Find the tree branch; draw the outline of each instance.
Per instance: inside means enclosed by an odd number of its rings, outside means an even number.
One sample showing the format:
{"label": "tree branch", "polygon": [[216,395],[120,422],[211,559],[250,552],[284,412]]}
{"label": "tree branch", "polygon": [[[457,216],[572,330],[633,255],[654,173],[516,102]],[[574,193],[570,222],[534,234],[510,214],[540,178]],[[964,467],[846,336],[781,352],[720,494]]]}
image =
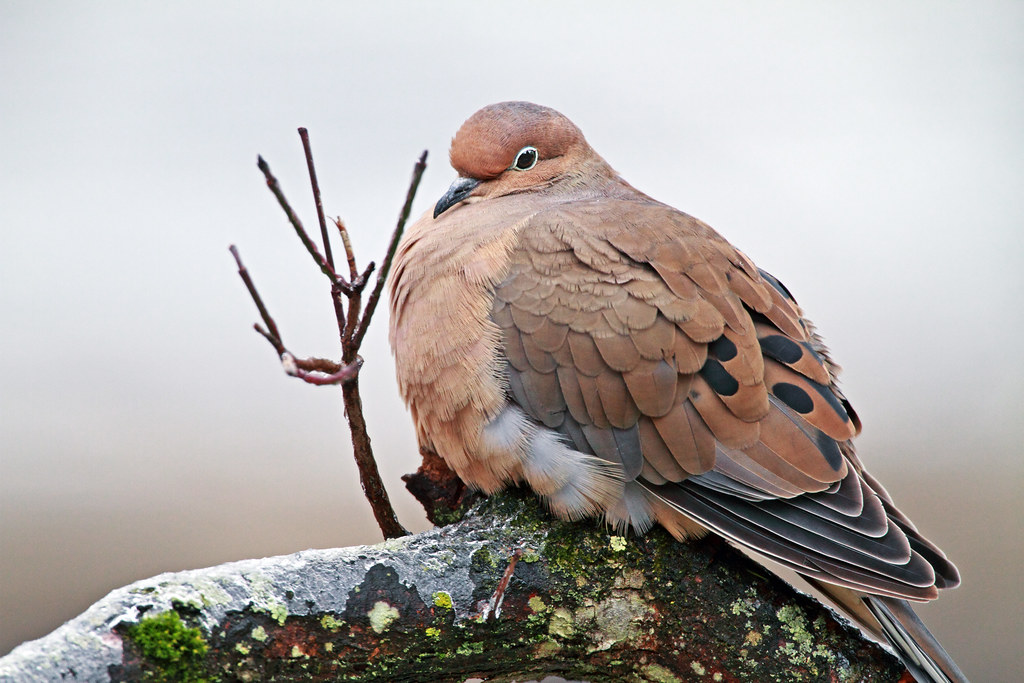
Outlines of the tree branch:
{"label": "tree branch", "polygon": [[235,260],[239,274],[258,310],[267,329],[261,328],[257,323],[254,328],[272,344],[280,357],[286,352],[280,333],[275,322],[269,313],[257,290],[247,269],[242,262],[236,245],[230,245],[229,250]]}
{"label": "tree branch", "polygon": [[[472,676],[498,681],[539,679],[548,674],[589,681],[908,681],[898,660],[809,597],[795,590],[716,537],[681,545],[658,528],[641,538],[616,536],[595,522],[555,522],[528,493],[514,492],[488,498],[457,524],[375,546],[306,551],[287,556],[238,562],[200,570],[161,575],[115,591],[78,617],[42,639],[24,644],[0,661],[0,680],[168,680],[172,680],[381,681],[462,681]],[[501,599],[500,613],[488,605]]]}
{"label": "tree branch", "polygon": [[[403,207],[375,285],[365,308],[362,307],[362,292],[375,266],[372,261],[360,276],[347,230],[339,218],[334,221],[343,242],[351,280],[347,281],[336,273],[308,132],[305,128],[299,128],[311,184],[325,256],[321,255],[284,195],[276,178],[263,158],[259,157],[258,166],[300,240],[318,267],[331,281],[330,295],[336,318],[341,346],[341,363],[319,358],[299,359],[285,347],[276,324],[263,302],[234,244],[230,248],[242,278],[261,315],[266,329],[257,324],[255,328],[276,350],[286,373],[314,385],[341,385],[346,415],[349,425],[354,457],[359,471],[361,485],[384,537],[395,538],[409,533],[401,525],[392,507],[374,458],[363,414],[358,385],[358,374],[363,362],[358,352],[376,306],[426,164],[427,151],[423,153],[416,164]],[[348,298],[347,312],[341,296]]]}
{"label": "tree branch", "polygon": [[258,167],[264,175],[268,187],[275,196],[300,240],[321,271],[331,280],[332,284],[343,281],[335,272],[333,266],[326,261],[308,235],[299,219],[290,206],[277,180],[273,175],[266,161],[259,155],[258,160]]}
{"label": "tree branch", "polygon": [[398,221],[390,242],[385,258],[379,271],[375,286],[368,300],[358,331],[355,336],[353,342],[358,347],[363,339],[380,296],[406,223],[411,210],[411,206],[426,167],[427,151],[424,151],[414,167],[413,174],[407,193],[405,202],[400,213]]}
{"label": "tree branch", "polygon": [[254,323],[254,329],[270,343],[277,352],[283,368],[287,375],[299,378],[312,385],[334,385],[346,383],[354,379],[362,364],[362,360],[355,356],[352,362],[339,364],[324,358],[297,358],[285,347],[276,323],[266,307],[247,269],[242,262],[237,246],[231,245],[229,249],[235,259],[239,273],[267,328]]}
{"label": "tree branch", "polygon": [[312,152],[308,132],[305,127],[300,127],[298,131],[303,145],[315,205],[327,264],[334,270],[334,261],[327,230],[325,217],[323,209],[321,195],[312,156]]}

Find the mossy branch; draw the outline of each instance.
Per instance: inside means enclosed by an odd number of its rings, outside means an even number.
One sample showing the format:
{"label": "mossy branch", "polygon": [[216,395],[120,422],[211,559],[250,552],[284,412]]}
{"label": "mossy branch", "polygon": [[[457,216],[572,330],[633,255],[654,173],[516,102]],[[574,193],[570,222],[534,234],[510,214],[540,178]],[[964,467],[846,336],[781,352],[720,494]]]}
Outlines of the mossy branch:
{"label": "mossy branch", "polygon": [[[158,680],[170,668],[191,680],[360,681],[462,681],[471,676],[496,681],[540,679],[549,674],[586,681],[901,681],[906,674],[899,661],[809,597],[799,593],[717,538],[681,545],[658,529],[641,538],[616,536],[595,522],[566,523],[553,520],[527,492],[510,492],[479,502],[460,523],[369,547],[307,551],[288,556],[239,562],[201,570],[163,575],[122,588],[43,639],[25,644],[0,661],[0,680]],[[161,632],[173,641],[167,648],[155,641]]]}

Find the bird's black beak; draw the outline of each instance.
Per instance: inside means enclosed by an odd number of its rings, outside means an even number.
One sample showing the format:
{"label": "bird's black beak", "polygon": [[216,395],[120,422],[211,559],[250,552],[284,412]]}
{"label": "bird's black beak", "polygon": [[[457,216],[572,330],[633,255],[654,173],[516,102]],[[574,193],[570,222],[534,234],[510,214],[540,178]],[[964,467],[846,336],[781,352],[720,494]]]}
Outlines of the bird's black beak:
{"label": "bird's black beak", "polygon": [[462,201],[478,186],[480,181],[475,179],[470,178],[458,177],[451,185],[447,191],[437,202],[434,209],[433,216],[435,219],[443,212]]}

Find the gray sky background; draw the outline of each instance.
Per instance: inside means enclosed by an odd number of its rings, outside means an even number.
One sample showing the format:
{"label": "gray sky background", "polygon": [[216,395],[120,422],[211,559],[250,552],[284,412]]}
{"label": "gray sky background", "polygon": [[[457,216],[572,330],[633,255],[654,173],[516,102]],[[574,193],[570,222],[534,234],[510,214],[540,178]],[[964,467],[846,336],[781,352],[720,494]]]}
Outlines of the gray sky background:
{"label": "gray sky background", "polygon": [[[381,256],[419,151],[432,153],[415,212],[427,210],[454,177],[445,156],[452,133],[480,105],[527,98],[569,114],[600,153],[635,186],[708,222],[791,288],[845,367],[844,387],[867,426],[859,442],[861,457],[917,523],[962,567],[965,585],[920,611],[974,681],[999,680],[1024,668],[1017,573],[1024,556],[1022,537],[1024,328],[1024,5],[1015,2],[701,3],[102,3],[2,2],[0,6],[0,600],[0,652],[51,630],[116,586],[163,571],[380,539],[358,485],[337,389],[309,387],[283,375],[269,346],[250,329],[257,317],[226,248],[236,242],[293,352],[335,356],[335,325],[327,293],[254,166],[263,153],[309,226],[316,224],[296,126],[310,129],[327,212],[347,221],[361,263]],[[382,309],[366,341],[362,387],[371,436],[399,513],[409,526],[423,530],[427,523],[398,478],[418,463],[411,422],[397,396]]]}

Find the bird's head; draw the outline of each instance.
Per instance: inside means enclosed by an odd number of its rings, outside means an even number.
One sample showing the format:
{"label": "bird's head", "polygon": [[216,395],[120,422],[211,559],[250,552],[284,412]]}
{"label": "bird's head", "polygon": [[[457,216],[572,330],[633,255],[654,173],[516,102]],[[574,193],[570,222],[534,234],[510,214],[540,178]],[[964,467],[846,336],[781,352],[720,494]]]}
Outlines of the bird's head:
{"label": "bird's head", "polygon": [[512,101],[490,105],[473,114],[461,127],[453,138],[450,151],[450,161],[459,176],[435,206],[434,217],[469,198],[489,198],[546,187],[563,178],[577,174],[588,158],[599,158],[589,146],[580,130],[567,118],[555,110],[527,102]]}

